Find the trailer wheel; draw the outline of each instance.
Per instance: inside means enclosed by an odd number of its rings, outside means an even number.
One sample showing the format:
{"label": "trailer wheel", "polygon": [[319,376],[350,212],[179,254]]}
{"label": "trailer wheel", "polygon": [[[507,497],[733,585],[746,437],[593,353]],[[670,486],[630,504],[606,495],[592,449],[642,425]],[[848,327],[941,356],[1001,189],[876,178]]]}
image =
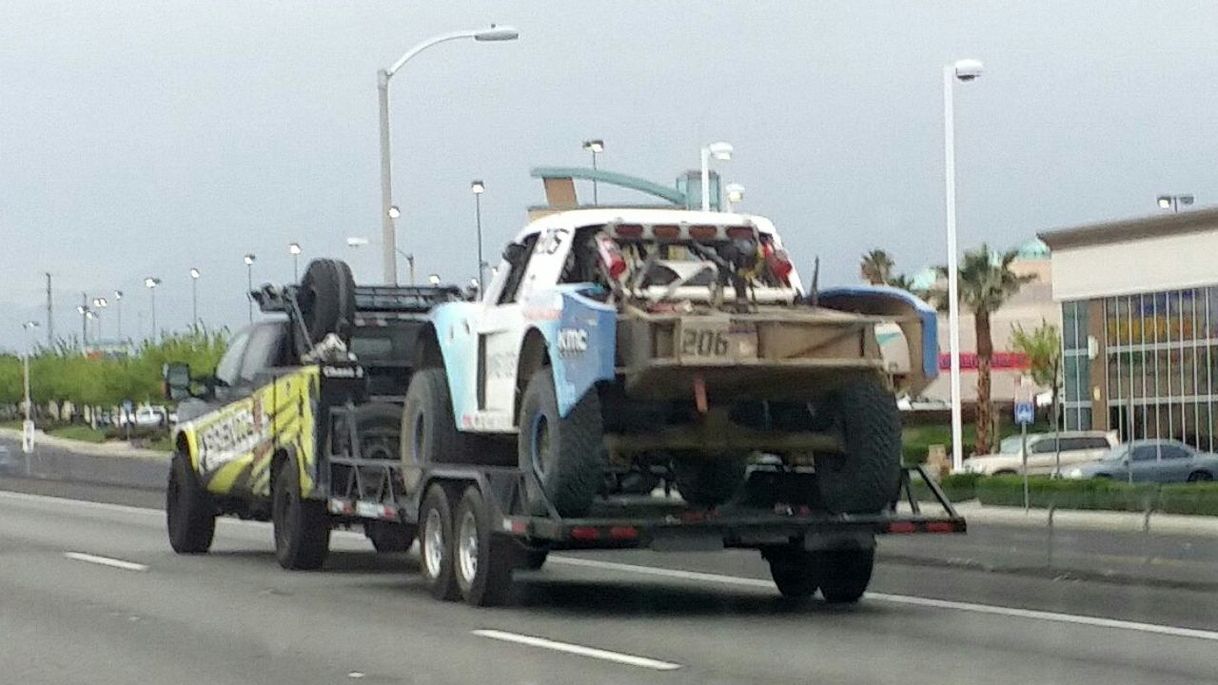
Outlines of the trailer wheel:
{"label": "trailer wheel", "polygon": [[172,549],[178,554],[200,554],[208,551],[213,540],[214,534],[216,513],[210,497],[200,482],[187,456],[178,452],[173,455],[166,491],[166,520],[168,535]]}
{"label": "trailer wheel", "polygon": [[299,467],[295,459],[290,458],[284,460],[275,478],[272,490],[272,518],[276,556],[281,567],[291,570],[315,570],[321,568],[328,553],[331,528],[324,502],[305,498],[301,492]]}
{"label": "trailer wheel", "polygon": [[865,378],[851,383],[835,393],[828,406],[840,427],[845,447],[845,454],[816,455],[814,459],[821,498],[827,509],[834,513],[873,513],[881,511],[897,498],[899,493],[901,446],[901,419],[892,393],[881,384],[878,378]]}
{"label": "trailer wheel", "polygon": [[328,333],[337,333],[344,338],[348,328],[353,322],[355,307],[355,283],[349,266],[342,260],[318,259],[310,262],[302,279],[298,296],[298,300],[312,344],[319,343]]}
{"label": "trailer wheel", "polygon": [[720,505],[730,500],[744,482],[747,465],[747,457],[720,457],[698,455],[674,458],[673,470],[677,488],[684,500],[694,506],[711,507]]}
{"label": "trailer wheel", "polygon": [[364,525],[364,532],[378,554],[407,552],[415,539],[414,527],[403,524],[384,521],[366,521]]}
{"label": "trailer wheel", "polygon": [[595,391],[588,391],[565,417],[560,417],[551,369],[543,367],[535,371],[527,386],[521,403],[518,451],[520,469],[536,474],[536,479],[526,478],[531,511],[536,515],[544,515],[548,513],[534,482],[540,482],[544,494],[562,517],[585,515],[601,485],[606,466],[603,445],[603,427],[599,399]]}
{"label": "trailer wheel", "polygon": [[815,573],[825,602],[833,604],[857,602],[863,595],[870,581],[874,565],[874,549],[841,549],[819,551],[812,553],[815,559],[816,568]]}
{"label": "trailer wheel", "polygon": [[457,508],[455,517],[454,558],[453,562],[457,584],[467,603],[476,606],[492,606],[502,604],[510,595],[512,579],[514,540],[496,532],[491,510],[477,487],[471,486],[466,489]]}
{"label": "trailer wheel", "polygon": [[439,485],[433,485],[429,490],[420,511],[420,567],[426,585],[432,596],[439,600],[450,601],[457,599],[459,592],[454,575],[452,545],[453,514],[447,492]]}
{"label": "trailer wheel", "polygon": [[766,550],[763,555],[769,563],[772,577],[780,593],[785,597],[791,599],[805,599],[812,596],[816,592],[818,567],[812,553],[801,548],[784,548]]}

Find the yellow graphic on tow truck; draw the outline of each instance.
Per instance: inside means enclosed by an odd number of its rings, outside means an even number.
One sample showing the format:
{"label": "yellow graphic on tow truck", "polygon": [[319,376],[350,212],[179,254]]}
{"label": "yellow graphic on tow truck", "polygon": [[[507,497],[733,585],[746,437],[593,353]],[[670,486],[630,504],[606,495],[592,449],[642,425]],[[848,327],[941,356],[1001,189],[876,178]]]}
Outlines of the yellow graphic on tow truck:
{"label": "yellow graphic on tow truck", "polygon": [[319,372],[317,366],[307,366],[284,374],[245,397],[189,422],[179,425],[178,431],[186,436],[192,463],[208,491],[219,495],[242,494],[269,496],[273,456],[281,450],[295,454],[300,467],[302,493],[310,493],[314,486],[313,474],[315,462],[315,417],[318,395]]}

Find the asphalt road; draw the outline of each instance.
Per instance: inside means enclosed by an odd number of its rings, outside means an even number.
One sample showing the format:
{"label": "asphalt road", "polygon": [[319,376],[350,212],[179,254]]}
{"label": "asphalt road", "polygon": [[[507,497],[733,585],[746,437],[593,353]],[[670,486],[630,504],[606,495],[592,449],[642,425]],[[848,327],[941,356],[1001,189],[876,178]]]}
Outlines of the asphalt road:
{"label": "asphalt road", "polygon": [[[0,488],[52,489],[56,495],[125,502],[114,505],[0,491],[0,672],[6,682],[39,683],[333,683],[354,681],[384,683],[678,683],[1173,683],[1218,681],[1213,656],[1218,645],[1218,602],[1213,591],[1078,580],[904,563],[892,548],[915,540],[885,540],[871,593],[857,607],[791,606],[778,598],[756,553],[668,554],[629,552],[555,555],[541,572],[519,573],[511,606],[486,610],[436,602],[421,588],[415,554],[376,556],[359,533],[339,533],[325,572],[291,574],[276,567],[268,525],[223,519],[211,555],[178,557],[168,549],[162,522],[158,492],[104,486],[4,480]],[[918,544],[954,544],[935,537]]]}

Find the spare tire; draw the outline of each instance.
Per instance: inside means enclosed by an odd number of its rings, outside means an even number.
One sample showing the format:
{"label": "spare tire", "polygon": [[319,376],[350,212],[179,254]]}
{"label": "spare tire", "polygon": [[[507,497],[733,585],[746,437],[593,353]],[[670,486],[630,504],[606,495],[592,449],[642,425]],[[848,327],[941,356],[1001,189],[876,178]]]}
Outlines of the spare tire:
{"label": "spare tire", "polygon": [[347,342],[355,311],[355,283],[349,266],[342,260],[318,259],[310,262],[302,279],[298,294],[298,301],[312,345],[318,343],[330,333],[334,333]]}
{"label": "spare tire", "polygon": [[875,376],[856,380],[836,391],[826,404],[842,435],[845,454],[815,455],[814,460],[817,480],[822,502],[833,513],[878,513],[885,509],[899,495],[901,447],[901,420],[894,396]]}

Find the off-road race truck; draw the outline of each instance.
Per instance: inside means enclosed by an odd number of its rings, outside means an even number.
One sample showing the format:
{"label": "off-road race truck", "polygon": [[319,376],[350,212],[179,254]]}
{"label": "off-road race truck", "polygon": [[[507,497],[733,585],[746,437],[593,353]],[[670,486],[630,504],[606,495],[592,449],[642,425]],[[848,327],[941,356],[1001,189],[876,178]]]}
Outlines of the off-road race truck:
{"label": "off-road race truck", "polygon": [[[272,519],[279,562],[290,569],[322,566],[331,527],[362,523],[378,549],[403,549],[417,532],[423,581],[435,597],[485,605],[505,601],[515,569],[538,569],[553,550],[610,548],[695,549],[754,548],[768,560],[779,592],[798,599],[819,592],[830,602],[856,602],[870,582],[877,533],[963,533],[966,523],[920,469],[902,467],[895,389],[917,392],[937,373],[934,312],[908,293],[888,288],[805,289],[771,223],[758,216],[670,209],[620,207],[553,211],[533,221],[508,245],[493,280],[477,300],[451,288],[356,287],[340,262],[321,262],[312,280],[256,293],[263,309],[288,315],[278,325],[286,357],[236,352],[254,390],[235,390],[228,356],[200,394],[214,399],[179,427],[167,503],[171,543],[178,552],[206,551],[217,512]],[[894,370],[881,353],[876,327],[898,331],[907,353]],[[916,477],[926,480],[943,513],[924,514],[909,485]],[[170,384],[180,396],[190,377],[172,368]],[[362,338],[386,330],[374,346]]]}

